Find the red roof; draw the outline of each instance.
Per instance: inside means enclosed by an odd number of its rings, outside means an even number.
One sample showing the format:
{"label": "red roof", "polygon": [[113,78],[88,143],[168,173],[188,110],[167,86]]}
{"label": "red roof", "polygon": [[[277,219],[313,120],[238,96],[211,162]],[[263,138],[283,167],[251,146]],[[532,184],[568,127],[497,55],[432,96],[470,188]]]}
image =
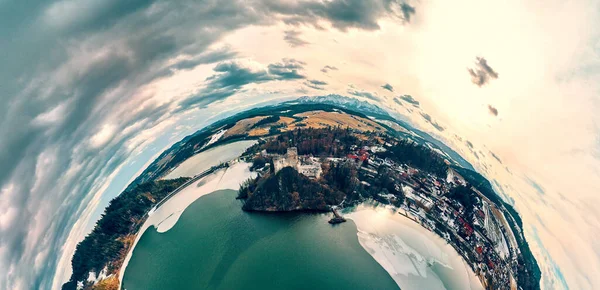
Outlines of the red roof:
{"label": "red roof", "polygon": [[465,221],[461,218],[459,218],[459,220],[463,225],[465,231],[468,237],[469,236],[473,233],[473,230],[471,226]]}
{"label": "red roof", "polygon": [[477,213],[481,218],[485,218],[485,215],[483,211],[479,210],[478,209]]}

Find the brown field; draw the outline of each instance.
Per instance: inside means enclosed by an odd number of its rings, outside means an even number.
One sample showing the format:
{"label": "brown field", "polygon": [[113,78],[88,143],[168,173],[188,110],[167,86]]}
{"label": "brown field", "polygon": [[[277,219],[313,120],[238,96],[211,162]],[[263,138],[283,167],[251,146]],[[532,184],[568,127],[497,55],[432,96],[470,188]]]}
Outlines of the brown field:
{"label": "brown field", "polygon": [[287,129],[292,130],[296,128],[296,124],[306,124],[306,127],[318,128],[333,127],[339,126],[343,128],[347,127],[361,131],[382,131],[385,129],[373,121],[367,119],[343,113],[319,111],[312,111],[295,115],[295,116],[305,118],[301,121],[290,125]]}
{"label": "brown field", "polygon": [[240,120],[231,128],[224,134],[222,138],[226,138],[230,136],[244,134],[248,132],[252,126],[262,119],[266,118],[266,116],[258,116],[252,118]]}
{"label": "brown field", "polygon": [[[275,124],[279,125],[281,124],[288,125],[295,121],[296,120],[294,118],[286,117],[281,116],[279,121],[275,122],[276,123],[266,124],[266,125],[259,128],[255,128],[251,130],[248,134],[250,136],[260,136],[267,135],[270,127]],[[285,131],[289,128],[282,128],[283,131]]]}
{"label": "brown field", "polygon": [[100,281],[95,285],[94,285],[90,288],[93,290],[118,290],[120,284],[117,276],[112,276]]}
{"label": "brown field", "polygon": [[[348,127],[354,129],[365,132],[368,131],[383,131],[384,128],[372,120],[351,115],[345,113],[318,111],[312,111],[294,115],[295,118],[282,116],[279,121],[256,128],[252,128],[255,124],[268,116],[259,116],[239,121],[224,134],[223,138],[235,135],[241,135],[246,133],[250,136],[264,136],[268,134],[270,126],[276,125],[287,125],[279,130],[284,131],[294,130],[297,128],[319,128],[334,127],[338,126],[344,128]],[[297,121],[299,117],[303,120]],[[297,124],[304,124],[299,126]]]}

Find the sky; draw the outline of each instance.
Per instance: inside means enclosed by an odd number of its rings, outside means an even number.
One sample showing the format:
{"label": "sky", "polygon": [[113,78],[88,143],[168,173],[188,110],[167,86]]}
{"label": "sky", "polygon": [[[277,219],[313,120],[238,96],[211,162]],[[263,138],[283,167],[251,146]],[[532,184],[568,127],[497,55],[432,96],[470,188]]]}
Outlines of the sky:
{"label": "sky", "polygon": [[542,270],[542,289],[600,289],[600,281],[600,171],[600,115],[600,3],[596,1],[374,0],[208,0],[204,1],[116,0],[0,1],[0,181],[0,289],[58,289],[70,276],[70,261],[77,243],[85,237],[106,205],[166,147],[215,120],[260,104],[299,97],[338,94],[370,102],[397,113],[416,127],[430,133],[458,151],[494,184],[496,191],[522,214],[526,237]]}

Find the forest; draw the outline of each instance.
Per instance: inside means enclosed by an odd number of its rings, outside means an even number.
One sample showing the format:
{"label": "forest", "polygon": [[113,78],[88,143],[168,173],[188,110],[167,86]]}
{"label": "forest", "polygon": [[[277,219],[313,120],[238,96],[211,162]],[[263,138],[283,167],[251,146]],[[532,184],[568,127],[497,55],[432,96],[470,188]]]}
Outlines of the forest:
{"label": "forest", "polygon": [[71,262],[73,270],[70,280],[62,286],[62,290],[72,290],[77,289],[77,281],[85,281],[91,271],[98,273],[107,265],[109,274],[117,271],[130,245],[126,245],[126,237],[137,232],[147,212],[158,202],[164,198],[171,192],[189,180],[186,176],[178,179],[153,181],[139,184],[131,189],[125,191],[111,201],[92,231],[84,240],[77,245],[76,250]]}
{"label": "forest", "polygon": [[379,156],[383,158],[389,158],[400,164],[406,164],[410,166],[433,174],[439,177],[445,177],[448,167],[444,159],[439,154],[428,148],[407,139],[401,139],[385,152],[378,153]]}
{"label": "forest", "polygon": [[306,128],[283,132],[277,136],[268,140],[261,148],[266,150],[269,153],[284,154],[288,147],[297,147],[299,155],[328,156],[335,157],[345,157],[350,151],[350,146],[355,145],[361,145],[364,143],[359,140],[353,130],[349,129],[343,129],[339,127],[321,129]]}
{"label": "forest", "polygon": [[[256,179],[253,184],[251,181],[240,188],[240,197],[245,200],[242,210],[251,211],[327,211],[330,205],[340,204],[345,195],[341,192],[330,188],[310,179],[299,173],[292,167],[285,167],[275,174],[270,174],[261,179]],[[250,188],[255,190],[246,190],[246,188]]]}

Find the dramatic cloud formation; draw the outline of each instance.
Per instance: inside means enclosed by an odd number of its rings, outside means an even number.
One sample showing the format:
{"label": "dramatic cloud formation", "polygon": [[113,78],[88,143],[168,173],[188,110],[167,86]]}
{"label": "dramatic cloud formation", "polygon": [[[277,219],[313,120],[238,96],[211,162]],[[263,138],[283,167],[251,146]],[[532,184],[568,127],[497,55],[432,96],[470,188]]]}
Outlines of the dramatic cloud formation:
{"label": "dramatic cloud formation", "polygon": [[[88,233],[101,211],[154,156],[180,138],[220,118],[261,103],[293,98],[302,95],[340,94],[363,98],[387,108],[394,107],[409,113],[400,117],[427,132],[432,132],[469,159],[480,172],[493,180],[494,186],[522,214],[525,234],[543,271],[542,289],[600,289],[600,254],[597,249],[600,219],[597,209],[599,185],[600,152],[598,144],[598,97],[600,72],[597,44],[600,8],[593,0],[525,2],[346,0],[316,1],[231,0],[177,1],[2,0],[0,8],[0,208],[0,289],[47,289],[59,287],[70,275],[70,259],[77,243]],[[404,95],[391,99],[375,95],[385,81],[397,79],[392,91]],[[501,122],[491,122],[489,115],[495,107],[504,109]],[[486,55],[467,69],[474,85],[465,80],[465,66],[477,55]],[[469,139],[485,152],[475,151]],[[357,84],[349,90],[347,83]]]}
{"label": "dramatic cloud formation", "polygon": [[468,71],[471,76],[472,83],[480,87],[488,83],[490,79],[498,79],[498,73],[493,70],[487,63],[486,59],[480,57],[476,58],[475,68],[469,68]]}
{"label": "dramatic cloud formation", "polygon": [[[379,28],[378,19],[383,17],[400,18],[396,3],[385,1],[362,1],[294,2],[254,1],[250,10],[244,2],[231,0],[202,2],[188,1],[169,2],[165,1],[64,1],[3,1],[0,6],[0,44],[3,52],[0,56],[0,94],[4,105],[0,107],[0,133],[4,136],[0,142],[0,178],[2,223],[0,229],[0,271],[7,274],[0,281],[0,289],[49,289],[58,260],[56,255],[65,251],[73,253],[74,245],[89,228],[88,220],[96,213],[99,204],[106,205],[105,189],[120,169],[131,167],[135,157],[186,111],[204,107],[242,92],[247,85],[274,81],[291,81],[307,78],[301,73],[304,63],[291,59],[273,63],[264,68],[244,67],[235,62],[216,65],[212,77],[204,66],[238,57],[238,52],[225,46],[215,46],[225,34],[250,25],[268,25],[277,22],[312,25],[325,24],[344,31],[350,28],[374,30]],[[169,78],[181,78],[187,75],[196,75],[195,80],[187,78],[176,86],[169,82]],[[60,271],[68,272],[69,258],[61,260]],[[119,189],[115,188],[110,194],[115,195]],[[75,240],[66,241],[70,234]]]}

